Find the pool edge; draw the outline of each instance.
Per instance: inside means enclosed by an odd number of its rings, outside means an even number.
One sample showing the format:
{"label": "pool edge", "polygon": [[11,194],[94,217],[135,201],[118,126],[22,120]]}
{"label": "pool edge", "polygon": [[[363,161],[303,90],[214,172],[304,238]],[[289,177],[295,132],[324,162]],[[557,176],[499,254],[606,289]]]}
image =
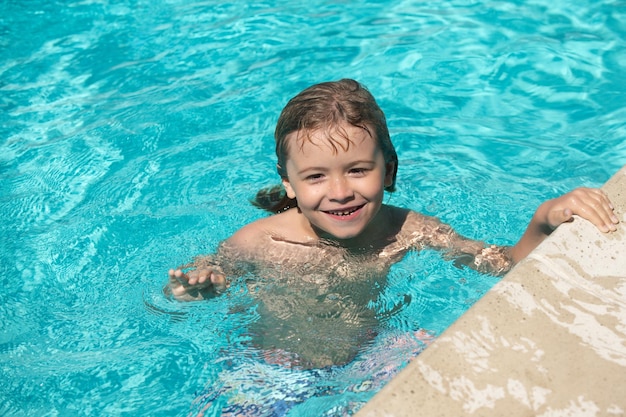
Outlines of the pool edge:
{"label": "pool edge", "polygon": [[574,415],[626,415],[626,273],[626,165],[602,187],[609,195],[621,222],[616,233],[603,234],[587,222],[578,220],[561,226],[525,259],[521,262],[378,393],[357,413],[355,417],[448,416],[472,415],[489,416]]}

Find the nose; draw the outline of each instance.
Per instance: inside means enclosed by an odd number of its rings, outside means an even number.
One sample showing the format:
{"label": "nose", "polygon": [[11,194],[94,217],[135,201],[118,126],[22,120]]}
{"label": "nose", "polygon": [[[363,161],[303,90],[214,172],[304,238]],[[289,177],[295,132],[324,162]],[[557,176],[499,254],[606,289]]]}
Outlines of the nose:
{"label": "nose", "polygon": [[349,201],[354,198],[354,193],[347,179],[342,176],[340,177],[334,178],[329,182],[328,199],[339,202],[345,202]]}

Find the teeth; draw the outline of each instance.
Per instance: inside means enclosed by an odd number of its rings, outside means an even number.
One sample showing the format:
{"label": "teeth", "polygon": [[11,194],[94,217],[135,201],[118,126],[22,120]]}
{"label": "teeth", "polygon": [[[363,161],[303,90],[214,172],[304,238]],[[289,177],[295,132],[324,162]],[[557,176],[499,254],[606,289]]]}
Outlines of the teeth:
{"label": "teeth", "polygon": [[346,216],[351,214],[357,210],[350,210],[348,211],[330,211],[329,213],[333,214],[334,215],[342,216]]}

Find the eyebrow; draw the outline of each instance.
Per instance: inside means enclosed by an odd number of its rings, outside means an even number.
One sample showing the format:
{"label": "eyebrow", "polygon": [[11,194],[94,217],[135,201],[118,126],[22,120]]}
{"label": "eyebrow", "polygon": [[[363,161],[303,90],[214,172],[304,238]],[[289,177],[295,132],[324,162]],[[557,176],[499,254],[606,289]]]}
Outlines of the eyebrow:
{"label": "eyebrow", "polygon": [[[324,172],[328,170],[328,169],[324,167],[312,166],[310,167],[306,167],[303,169],[296,172],[299,175],[308,171],[322,171]],[[373,160],[359,160],[351,162],[351,163],[347,166],[352,167],[362,164],[373,165],[375,165],[376,161],[372,159]]]}

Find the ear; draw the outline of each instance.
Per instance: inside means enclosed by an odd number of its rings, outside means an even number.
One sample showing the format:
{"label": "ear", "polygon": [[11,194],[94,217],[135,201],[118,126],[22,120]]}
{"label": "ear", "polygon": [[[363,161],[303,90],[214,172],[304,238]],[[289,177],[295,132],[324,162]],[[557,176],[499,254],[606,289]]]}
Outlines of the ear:
{"label": "ear", "polygon": [[293,189],[288,178],[289,177],[283,176],[282,179],[282,184],[285,189],[287,196],[291,199],[295,199],[296,197],[295,191]]}
{"label": "ear", "polygon": [[386,187],[390,187],[393,183],[393,178],[396,171],[396,163],[392,161],[393,162],[387,162],[385,166],[385,170],[384,185]]}

